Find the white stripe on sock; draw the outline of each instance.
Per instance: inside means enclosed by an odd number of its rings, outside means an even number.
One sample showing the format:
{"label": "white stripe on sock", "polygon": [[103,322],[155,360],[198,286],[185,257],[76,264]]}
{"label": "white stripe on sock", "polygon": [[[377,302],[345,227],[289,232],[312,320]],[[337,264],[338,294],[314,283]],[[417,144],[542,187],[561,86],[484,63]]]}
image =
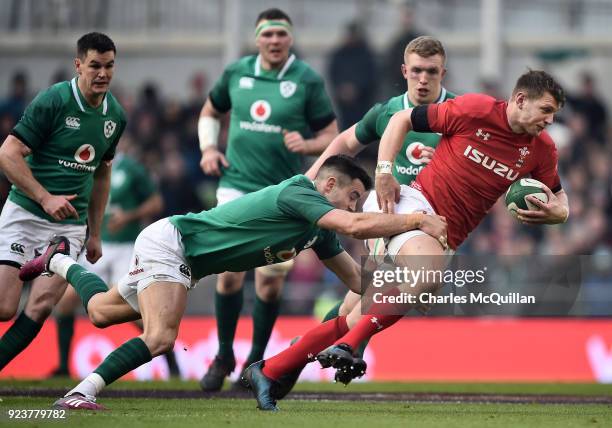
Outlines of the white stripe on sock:
{"label": "white stripe on sock", "polygon": [[70,267],[77,263],[70,256],[63,254],[59,253],[54,255],[51,259],[49,263],[49,270],[54,273],[57,274],[63,278],[66,279],[67,272]]}

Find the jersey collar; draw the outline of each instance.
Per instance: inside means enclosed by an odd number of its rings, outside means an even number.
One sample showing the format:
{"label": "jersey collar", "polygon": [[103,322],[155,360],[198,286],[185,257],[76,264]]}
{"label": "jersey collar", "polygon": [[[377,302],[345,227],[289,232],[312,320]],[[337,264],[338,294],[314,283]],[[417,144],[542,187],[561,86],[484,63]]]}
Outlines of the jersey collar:
{"label": "jersey collar", "polygon": [[[415,107],[410,101],[408,97],[408,91],[406,91],[403,97],[403,109],[411,108]],[[434,102],[436,103],[440,103],[444,101],[446,97],[447,93],[446,89],[442,86],[439,98]]]}
{"label": "jersey collar", "polygon": [[[276,77],[278,80],[282,79],[292,64],[296,59],[295,54],[291,54],[282,68]],[[259,77],[261,73],[261,56],[262,55],[258,54],[255,62],[254,71],[254,76]]]}
{"label": "jersey collar", "polygon": [[[77,82],[77,77],[74,77],[70,82],[71,89],[74,97],[79,107],[82,112],[86,112],[85,107],[83,107],[87,104],[78,87]],[[106,115],[108,108],[108,103],[107,99],[108,95],[106,93],[102,105],[102,115]]]}

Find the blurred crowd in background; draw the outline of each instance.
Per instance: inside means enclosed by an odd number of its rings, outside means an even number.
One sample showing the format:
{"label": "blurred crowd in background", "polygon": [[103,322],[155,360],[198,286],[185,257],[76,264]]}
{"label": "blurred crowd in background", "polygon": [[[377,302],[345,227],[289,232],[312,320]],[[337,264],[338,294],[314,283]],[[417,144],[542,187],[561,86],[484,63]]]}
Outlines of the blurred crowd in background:
{"label": "blurred crowd in background", "polygon": [[[612,234],[608,225],[612,212],[612,139],[608,108],[598,94],[597,83],[588,69],[576,77],[580,82],[580,91],[568,94],[567,104],[549,130],[558,147],[560,172],[563,187],[569,196],[570,216],[566,224],[557,226],[529,227],[521,225],[508,214],[502,201],[495,205],[490,214],[459,250],[465,254],[609,254],[612,247]],[[199,167],[200,157],[197,135],[197,122],[200,110],[215,78],[204,71],[195,71],[188,83],[191,95],[186,99],[164,98],[158,82],[146,82],[139,88],[125,88],[115,84],[111,89],[128,113],[128,127],[123,137],[122,149],[145,164],[157,181],[165,203],[165,210],[161,217],[209,208],[215,205],[216,178],[205,176]],[[379,52],[370,47],[367,36],[358,21],[347,24],[342,42],[330,52],[324,75],[327,79],[327,89],[334,101],[341,130],[358,121],[373,104],[404,92],[406,85],[399,71],[405,45],[420,33],[407,14],[401,32],[385,51]],[[286,290],[299,301],[327,289],[332,296],[343,291],[330,286],[337,281],[310,252],[304,252],[298,257],[296,266],[289,275],[289,280],[297,285]],[[16,72],[8,84],[8,98],[0,100],[0,137],[2,142],[39,88],[30,87],[26,72]],[[504,99],[509,95],[499,91],[496,82],[482,81],[482,92]],[[376,147],[370,147],[359,156],[372,172],[376,157]],[[49,84],[72,78],[72,70],[59,70],[50,76]],[[0,177],[0,205],[4,202],[10,186],[6,178]],[[357,258],[362,251],[357,241],[346,241],[349,251]],[[448,87],[452,91],[460,93],[460,88]],[[293,307],[298,312],[309,308]],[[461,81],[455,75],[453,82]]]}

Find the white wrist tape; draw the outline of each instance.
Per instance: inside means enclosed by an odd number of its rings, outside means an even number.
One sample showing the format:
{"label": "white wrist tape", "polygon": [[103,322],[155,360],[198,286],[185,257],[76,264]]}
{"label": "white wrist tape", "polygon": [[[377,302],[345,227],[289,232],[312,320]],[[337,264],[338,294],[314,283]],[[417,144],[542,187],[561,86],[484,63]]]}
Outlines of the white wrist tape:
{"label": "white wrist tape", "polygon": [[376,174],[391,174],[393,173],[392,169],[392,165],[393,165],[391,161],[378,161],[377,164],[375,171]]}
{"label": "white wrist tape", "polygon": [[198,134],[200,149],[202,151],[211,146],[216,147],[220,130],[220,121],[212,117],[203,116],[198,119]]}

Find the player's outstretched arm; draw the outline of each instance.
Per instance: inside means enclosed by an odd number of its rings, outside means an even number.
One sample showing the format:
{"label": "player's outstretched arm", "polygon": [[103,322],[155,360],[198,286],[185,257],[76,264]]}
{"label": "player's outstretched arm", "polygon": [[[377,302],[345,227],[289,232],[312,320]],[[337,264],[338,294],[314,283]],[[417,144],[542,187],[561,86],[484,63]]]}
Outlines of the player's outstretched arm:
{"label": "player's outstretched arm", "polygon": [[79,218],[77,212],[70,202],[73,199],[78,195],[52,195],[35,179],[31,171],[24,158],[32,153],[31,149],[24,144],[17,138],[13,135],[9,135],[0,148],[0,168],[11,182],[22,191],[30,198],[40,204],[47,214],[59,222],[69,217]]}
{"label": "player's outstretched arm", "polygon": [[220,130],[220,119],[224,115],[215,109],[209,97],[202,108],[198,122],[198,136],[202,157],[200,165],[204,173],[208,175],[221,176],[221,166],[228,168],[229,164],[223,153],[218,150],[218,138]]}
{"label": "player's outstretched arm", "polygon": [[322,260],[326,267],[330,269],[350,290],[357,294],[361,294],[361,269],[358,263],[345,251],[344,251],[339,254],[328,259]]}
{"label": "player's outstretched arm", "polygon": [[528,200],[539,208],[538,210],[517,210],[517,219],[526,224],[557,224],[566,222],[569,215],[569,207],[567,194],[562,189],[554,194],[546,185],[542,188],[548,197],[548,202],[544,203],[532,195],[527,196]]}
{"label": "player's outstretched arm", "polygon": [[399,184],[392,174],[393,168],[393,162],[400,150],[406,135],[412,128],[412,123],[411,119],[412,109],[406,109],[394,114],[390,120],[384,132],[380,142],[378,154],[378,160],[376,169],[375,184],[378,206],[382,209],[384,213],[393,213],[395,204],[399,202],[400,192],[400,188]]}
{"label": "player's outstretched arm", "polygon": [[359,239],[364,239],[391,236],[411,230],[420,229],[429,234],[440,241],[440,237],[446,239],[447,233],[447,227],[446,220],[442,217],[435,215],[429,215],[421,213],[403,214],[359,213],[354,213],[338,209],[333,209],[321,217],[317,223],[319,227],[330,230]]}
{"label": "player's outstretched arm", "polygon": [[337,135],[321,155],[309,169],[305,174],[309,179],[314,180],[319,169],[325,160],[331,156],[342,154],[354,156],[363,150],[366,146],[360,143],[356,136],[356,124]]}

